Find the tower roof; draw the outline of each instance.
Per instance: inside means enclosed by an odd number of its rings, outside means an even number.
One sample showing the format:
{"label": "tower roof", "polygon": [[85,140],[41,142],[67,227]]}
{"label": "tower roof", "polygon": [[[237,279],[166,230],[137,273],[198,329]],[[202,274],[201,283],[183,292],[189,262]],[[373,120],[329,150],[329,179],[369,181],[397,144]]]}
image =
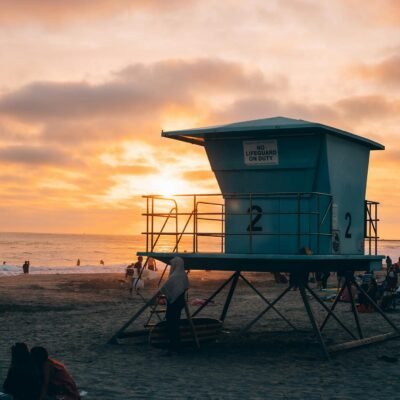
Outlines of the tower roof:
{"label": "tower roof", "polygon": [[326,133],[342,137],[349,140],[358,142],[367,146],[372,150],[383,150],[384,146],[376,142],[349,132],[318,123],[298,119],[294,119],[283,117],[268,118],[238,122],[208,127],[171,131],[162,131],[162,136],[199,145],[204,145],[205,140],[237,138],[250,139],[255,139],[267,136],[278,135],[280,136],[293,135],[304,133]]}

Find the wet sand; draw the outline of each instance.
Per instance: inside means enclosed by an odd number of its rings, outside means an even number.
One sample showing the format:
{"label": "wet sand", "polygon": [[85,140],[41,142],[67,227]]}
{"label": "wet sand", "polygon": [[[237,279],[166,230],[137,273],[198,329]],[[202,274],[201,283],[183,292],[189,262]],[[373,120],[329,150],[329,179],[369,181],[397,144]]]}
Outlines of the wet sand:
{"label": "wet sand", "polygon": [[[343,353],[335,354],[330,361],[325,360],[313,333],[298,291],[291,291],[278,307],[299,331],[294,331],[272,311],[267,313],[253,328],[248,335],[238,335],[239,330],[266,306],[243,282],[239,283],[225,322],[225,330],[217,343],[205,346],[199,351],[188,351],[179,356],[165,357],[163,351],[150,346],[145,339],[126,339],[118,345],[106,344],[115,331],[144,303],[138,295],[130,296],[120,274],[81,275],[24,275],[0,278],[0,379],[4,379],[8,367],[10,346],[17,341],[24,341],[30,346],[41,345],[48,348],[50,355],[64,363],[75,379],[80,389],[88,392],[84,399],[128,400],[133,399],[381,399],[400,399],[400,383],[398,379],[400,364],[400,343],[397,339]],[[193,271],[190,275],[191,284],[190,299],[205,298],[217,288],[228,274],[222,273]],[[274,283],[270,274],[248,274],[246,275],[269,300],[274,299],[287,285]],[[367,334],[388,333],[391,329],[378,313],[360,315],[361,322]],[[332,319],[323,332],[329,345],[348,339],[347,335]],[[227,287],[215,300],[214,304],[203,311],[201,316],[219,317],[227,294]],[[338,313],[352,330],[356,331],[349,304],[339,303]],[[155,282],[147,282],[142,295],[149,299],[155,291]],[[310,300],[319,322],[323,317],[322,308],[314,300]],[[400,326],[400,311],[387,314]],[[148,316],[146,312],[134,326],[140,330]],[[382,356],[399,358],[399,362],[387,362]],[[336,283],[333,277],[331,287]]]}

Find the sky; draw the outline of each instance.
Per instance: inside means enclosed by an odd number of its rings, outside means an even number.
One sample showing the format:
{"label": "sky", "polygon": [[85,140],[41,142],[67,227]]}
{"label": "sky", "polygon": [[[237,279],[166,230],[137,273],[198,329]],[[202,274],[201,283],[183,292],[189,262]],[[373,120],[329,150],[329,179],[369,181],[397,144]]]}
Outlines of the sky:
{"label": "sky", "polygon": [[400,2],[395,0],[249,0],[245,2],[234,0],[72,0],[65,2],[50,0],[0,0],[0,189],[0,231],[29,232],[139,234],[143,225],[144,193],[215,193],[219,191],[203,148],[162,138],[161,130],[183,129],[252,119],[282,116],[323,123],[367,137],[385,145],[386,150],[371,152],[367,199],[380,202],[380,238],[400,238]]}

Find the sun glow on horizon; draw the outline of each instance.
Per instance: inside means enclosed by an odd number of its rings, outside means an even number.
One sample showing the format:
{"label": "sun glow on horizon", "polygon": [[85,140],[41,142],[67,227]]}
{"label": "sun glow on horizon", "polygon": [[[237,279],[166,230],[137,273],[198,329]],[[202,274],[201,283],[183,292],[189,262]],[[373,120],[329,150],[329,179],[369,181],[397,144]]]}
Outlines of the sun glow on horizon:
{"label": "sun glow on horizon", "polygon": [[172,196],[172,195],[188,193],[188,184],[182,179],[173,176],[166,173],[160,173],[162,174],[156,175],[152,178],[151,185],[154,189],[151,194],[158,194],[164,196]]}
{"label": "sun glow on horizon", "polygon": [[164,172],[157,174],[149,174],[133,177],[124,175],[115,177],[116,183],[107,193],[104,198],[105,201],[110,202],[129,199],[134,196],[151,195],[157,195],[169,197],[173,195],[194,193],[193,187],[189,182],[184,179],[174,175],[173,173]]}

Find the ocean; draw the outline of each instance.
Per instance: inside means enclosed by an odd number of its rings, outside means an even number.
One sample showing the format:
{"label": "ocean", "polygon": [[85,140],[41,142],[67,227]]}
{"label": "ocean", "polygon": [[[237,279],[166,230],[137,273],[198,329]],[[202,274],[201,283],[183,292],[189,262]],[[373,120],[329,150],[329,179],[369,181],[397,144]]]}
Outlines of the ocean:
{"label": "ocean", "polygon": [[[101,273],[124,272],[127,265],[136,260],[136,252],[145,250],[145,235],[91,235],[20,233],[0,233],[0,275],[14,275],[22,273],[22,265],[26,260],[30,260],[30,273],[36,274],[67,273]],[[400,241],[385,240],[378,242],[378,253],[384,255],[389,255],[395,263],[400,256]],[[161,244],[158,251],[170,250],[168,244]],[[215,246],[210,245],[210,251],[215,250]],[[79,258],[81,266],[76,266]],[[100,264],[100,260],[104,260],[104,265]]]}
{"label": "ocean", "polygon": [[[141,235],[133,236],[99,235],[90,235],[23,233],[0,233],[0,275],[14,275],[22,272],[22,265],[26,260],[30,260],[30,272],[35,274],[46,273],[88,273],[111,272],[120,272],[125,270],[126,266],[136,260],[136,251],[144,250],[145,244],[144,239]],[[81,266],[76,266],[79,258]],[[105,265],[99,264],[102,259]]]}

